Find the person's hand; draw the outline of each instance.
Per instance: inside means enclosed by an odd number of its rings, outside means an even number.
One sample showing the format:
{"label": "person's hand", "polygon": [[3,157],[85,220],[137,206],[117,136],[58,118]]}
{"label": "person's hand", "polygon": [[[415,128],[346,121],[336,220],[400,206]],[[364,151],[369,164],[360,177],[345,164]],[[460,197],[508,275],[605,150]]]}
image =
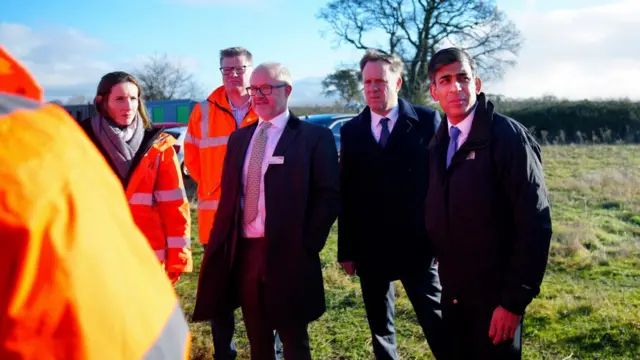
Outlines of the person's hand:
{"label": "person's hand", "polygon": [[170,280],[174,286],[177,283],[181,275],[181,272],[168,272],[167,275]]}
{"label": "person's hand", "polygon": [[489,331],[489,337],[493,339],[493,344],[496,345],[503,341],[506,341],[514,338],[515,331],[521,320],[521,316],[512,313],[499,306],[494,310]]}
{"label": "person's hand", "polygon": [[347,274],[352,276],[353,275],[355,274],[355,263],[352,261],[346,261],[348,262],[344,262],[340,263],[342,267]]}

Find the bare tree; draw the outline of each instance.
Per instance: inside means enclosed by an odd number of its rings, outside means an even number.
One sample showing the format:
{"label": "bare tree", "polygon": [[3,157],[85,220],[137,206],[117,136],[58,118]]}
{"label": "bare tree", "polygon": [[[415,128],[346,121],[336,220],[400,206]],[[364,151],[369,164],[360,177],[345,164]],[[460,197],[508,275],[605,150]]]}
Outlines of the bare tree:
{"label": "bare tree", "polygon": [[[358,49],[376,48],[385,52],[398,54],[407,64],[404,76],[403,96],[421,103],[428,90],[428,61],[435,52],[449,43],[465,49],[473,56],[477,63],[483,79],[487,80],[500,78],[506,67],[515,65],[515,60],[523,41],[520,32],[504,13],[497,8],[495,1],[475,0],[332,0],[318,12],[318,18],[327,22],[336,39],[336,45],[347,43]],[[384,38],[384,44],[371,40]],[[379,33],[386,34],[382,38]]]}
{"label": "bare tree", "polygon": [[140,82],[145,96],[145,100],[151,101],[158,100],[185,99],[200,99],[202,95],[201,88],[195,80],[193,75],[186,70],[180,62],[172,62],[166,54],[150,56],[147,63],[133,73]]}
{"label": "bare tree", "polygon": [[359,71],[352,69],[338,69],[333,73],[326,76],[322,82],[323,94],[327,97],[329,97],[337,94],[347,104],[361,100],[361,76]]}

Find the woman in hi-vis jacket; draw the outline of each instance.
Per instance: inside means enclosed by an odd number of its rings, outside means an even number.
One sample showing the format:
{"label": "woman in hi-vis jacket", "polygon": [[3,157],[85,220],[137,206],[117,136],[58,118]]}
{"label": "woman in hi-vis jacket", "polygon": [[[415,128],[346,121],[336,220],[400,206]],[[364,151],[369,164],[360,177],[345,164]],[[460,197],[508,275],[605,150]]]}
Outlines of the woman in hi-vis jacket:
{"label": "woman in hi-vis jacket", "polygon": [[81,125],[89,137],[99,149],[108,163],[121,180],[135,222],[147,238],[163,268],[174,285],[182,273],[191,272],[193,267],[190,243],[190,210],[176,153],[173,147],[175,140],[172,136],[151,126],[142,98],[142,89],[136,78],[127,73],[118,71],[105,74],[99,83],[94,103],[97,113],[92,117],[83,121]]}

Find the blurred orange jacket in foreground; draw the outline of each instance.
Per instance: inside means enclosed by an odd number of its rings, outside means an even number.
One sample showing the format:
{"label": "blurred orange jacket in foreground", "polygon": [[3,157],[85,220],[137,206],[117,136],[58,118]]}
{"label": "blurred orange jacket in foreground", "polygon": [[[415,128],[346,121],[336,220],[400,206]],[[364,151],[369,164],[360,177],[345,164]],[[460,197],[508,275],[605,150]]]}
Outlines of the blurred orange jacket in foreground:
{"label": "blurred orange jacket in foreground", "polygon": [[155,254],[133,220],[120,183],[105,161],[74,120],[59,106],[42,104],[42,91],[25,69],[0,47],[0,196],[0,359],[188,359],[191,335],[173,288],[158,264]]}

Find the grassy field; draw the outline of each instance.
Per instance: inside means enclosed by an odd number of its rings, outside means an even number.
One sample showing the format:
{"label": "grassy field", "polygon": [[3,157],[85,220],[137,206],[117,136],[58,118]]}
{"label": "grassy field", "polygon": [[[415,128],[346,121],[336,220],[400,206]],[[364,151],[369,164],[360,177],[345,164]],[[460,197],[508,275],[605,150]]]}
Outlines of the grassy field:
{"label": "grassy field", "polygon": [[[551,197],[554,232],[549,265],[540,296],[529,306],[525,318],[524,359],[640,359],[640,146],[549,146],[544,148],[544,166]],[[336,262],[336,235],[333,231],[322,254],[328,312],[310,326],[311,344],[315,359],[373,359],[360,288],[357,280],[344,274]],[[432,359],[410,304],[400,284],[397,284],[396,325],[401,359]],[[206,323],[192,324],[193,337],[192,359],[212,359],[212,346],[210,328]],[[194,273],[183,277],[177,286],[187,317],[192,313],[198,275]],[[248,359],[248,345],[239,310],[236,337],[241,359]],[[195,263],[199,266],[202,253],[200,246],[194,245]],[[194,213],[194,240],[197,235]]]}

